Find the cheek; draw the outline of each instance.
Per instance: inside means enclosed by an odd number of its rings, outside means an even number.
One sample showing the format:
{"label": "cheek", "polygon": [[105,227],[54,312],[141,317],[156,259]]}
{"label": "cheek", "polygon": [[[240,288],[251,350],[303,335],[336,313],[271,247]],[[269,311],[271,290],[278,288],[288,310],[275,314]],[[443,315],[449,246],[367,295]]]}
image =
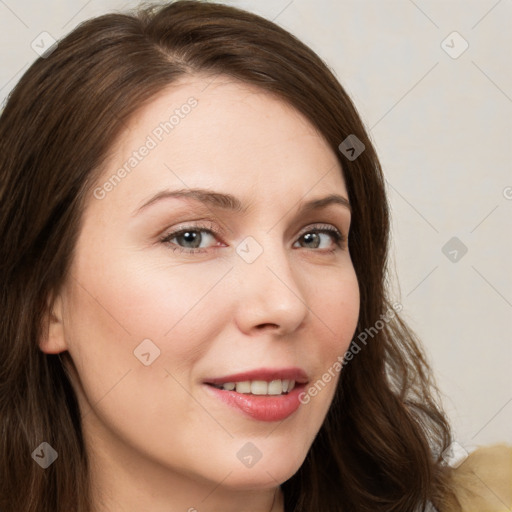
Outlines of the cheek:
{"label": "cheek", "polygon": [[112,251],[112,258],[100,257],[92,254],[77,261],[75,273],[79,282],[73,301],[79,304],[79,316],[88,317],[87,325],[104,331],[106,337],[112,336],[117,339],[121,337],[132,343],[148,338],[161,340],[169,336],[184,323],[193,327],[199,324],[188,320],[199,310],[206,314],[200,304],[209,301],[208,294],[229,267],[219,266],[207,268],[189,264],[176,265],[170,256],[168,261],[164,258],[145,258],[135,251]]}
{"label": "cheek", "polygon": [[315,288],[311,287],[310,304],[311,316],[313,325],[312,334],[316,345],[310,346],[307,357],[316,359],[314,378],[305,389],[301,397],[301,402],[310,415],[315,418],[314,433],[319,428],[332,402],[341,371],[343,371],[342,359],[348,349],[356,331],[358,321],[360,305],[360,296],[358,282],[354,269],[351,264],[345,266],[342,271],[332,274],[330,279],[321,278],[317,276],[317,284]]}
{"label": "cheek", "polygon": [[318,321],[319,328],[323,327],[326,333],[325,349],[322,353],[332,358],[333,353],[337,355],[342,354],[348,347],[356,329],[359,315],[360,301],[359,287],[356,275],[352,265],[347,265],[335,275],[330,274],[331,279],[318,280],[318,285],[311,288],[312,295],[309,306],[315,321]]}
{"label": "cheek", "polygon": [[[72,274],[73,278],[67,303],[66,340],[84,386],[88,390],[90,403],[96,401],[124,375],[131,370],[130,380],[138,379],[141,386],[157,386],[161,379],[171,380],[166,370],[172,371],[173,375],[187,377],[187,371],[207,348],[207,341],[226,318],[220,316],[219,306],[222,302],[222,285],[215,290],[216,285],[229,268],[218,265],[214,268],[200,270],[194,265],[175,266],[161,260],[156,264],[149,259],[143,260],[138,253],[121,253],[114,255],[114,251],[106,248],[102,255],[82,249],[81,256],[76,259]],[[104,254],[112,254],[108,259]]]}
{"label": "cheek", "polygon": [[[209,292],[225,271],[202,272],[199,277],[194,271],[180,272],[179,268],[141,268],[140,263],[127,257],[116,259],[124,263],[113,266],[107,265],[105,258],[94,261],[91,253],[87,264],[80,267],[79,260],[73,272],[74,278],[68,297],[66,335],[70,353],[78,373],[80,386],[76,386],[86,422],[92,422],[97,415],[108,430],[144,452],[155,454],[163,461],[178,460],[177,464],[185,464],[186,460],[173,453],[176,448],[172,441],[177,432],[185,433],[202,424],[211,425],[212,419],[188,394],[194,363],[202,357],[217,326],[225,322],[213,306],[221,303],[222,287]],[[164,440],[165,449],[158,444]],[[151,431],[151,440],[146,436]],[[90,414],[92,406],[95,414]]]}

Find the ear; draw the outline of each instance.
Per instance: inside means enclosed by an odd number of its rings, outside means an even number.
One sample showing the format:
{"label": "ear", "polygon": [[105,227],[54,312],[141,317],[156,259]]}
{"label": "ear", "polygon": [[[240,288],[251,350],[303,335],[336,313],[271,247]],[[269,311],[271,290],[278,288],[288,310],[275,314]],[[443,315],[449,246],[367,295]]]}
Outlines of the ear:
{"label": "ear", "polygon": [[39,344],[41,351],[48,354],[57,354],[67,350],[64,333],[63,314],[62,299],[59,294],[53,302],[49,301],[47,315],[44,320],[41,338]]}

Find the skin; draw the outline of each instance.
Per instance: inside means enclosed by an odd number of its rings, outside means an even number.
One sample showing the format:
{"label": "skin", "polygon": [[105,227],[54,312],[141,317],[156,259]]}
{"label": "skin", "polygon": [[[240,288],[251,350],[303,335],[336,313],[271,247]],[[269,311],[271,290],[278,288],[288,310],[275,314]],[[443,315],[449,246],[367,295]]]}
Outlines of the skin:
{"label": "skin", "polygon": [[[269,511],[276,496],[272,511],[283,511],[283,497],[279,486],[299,469],[327,413],[339,375],[306,404],[282,422],[259,422],[207,395],[203,383],[204,379],[262,367],[302,367],[313,384],[347,349],[356,329],[359,308],[359,287],[346,242],[340,248],[329,233],[314,234],[314,227],[333,226],[347,237],[350,225],[350,209],[338,204],[304,214],[298,211],[299,202],[335,193],[348,198],[340,164],[332,150],[307,119],[287,104],[261,90],[222,76],[212,80],[196,74],[166,89],[136,114],[114,147],[99,183],[100,187],[138,149],[155,128],[193,95],[199,103],[103,200],[91,196],[83,215],[83,223],[69,275],[55,302],[48,336],[41,340],[40,349],[47,353],[69,352],[72,381],[83,413],[83,428],[91,469],[95,512],[158,512]],[[191,199],[171,198],[154,203],[135,216],[133,212],[160,190],[200,187],[234,195],[248,208],[244,214],[218,209]],[[179,237],[165,244],[158,237],[200,224],[221,232],[212,236],[200,230],[202,253],[188,254],[176,248],[191,247],[190,238]],[[236,247],[250,235],[264,251],[250,264],[237,254]],[[147,367],[133,353],[144,339],[151,339],[161,354]],[[238,459],[237,452],[249,441],[262,453],[261,459],[249,469]]]}

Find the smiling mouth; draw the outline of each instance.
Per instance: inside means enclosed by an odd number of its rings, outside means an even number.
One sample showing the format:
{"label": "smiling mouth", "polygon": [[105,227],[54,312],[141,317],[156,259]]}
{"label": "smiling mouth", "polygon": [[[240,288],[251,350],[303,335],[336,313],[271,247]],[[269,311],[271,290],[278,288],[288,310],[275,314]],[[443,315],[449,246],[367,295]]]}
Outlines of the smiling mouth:
{"label": "smiling mouth", "polygon": [[206,384],[221,390],[230,391],[234,391],[238,393],[250,395],[262,395],[273,396],[286,395],[295,388],[296,384],[295,380],[289,379],[276,379],[271,381],[259,380],[250,380],[234,382],[227,382],[220,384],[208,383],[207,381]]}
{"label": "smiling mouth", "polygon": [[236,373],[225,374],[222,376],[206,378],[202,384],[207,386],[210,395],[245,415],[253,420],[270,422],[283,420],[291,416],[299,409],[301,404],[300,396],[310,379],[305,370],[296,366],[278,368],[262,367]]}

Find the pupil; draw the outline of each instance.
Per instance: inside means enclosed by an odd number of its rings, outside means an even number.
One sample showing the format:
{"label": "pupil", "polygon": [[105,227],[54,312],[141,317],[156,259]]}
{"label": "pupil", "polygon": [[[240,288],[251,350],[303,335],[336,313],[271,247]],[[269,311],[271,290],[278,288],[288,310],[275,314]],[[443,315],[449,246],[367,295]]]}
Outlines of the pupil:
{"label": "pupil", "polygon": [[201,238],[202,237],[198,236],[198,233],[192,232],[184,232],[182,236],[187,244],[192,244],[191,248],[196,248],[200,245],[201,239]]}
{"label": "pupil", "polygon": [[[306,243],[310,243],[311,241],[315,242],[319,242],[319,237],[317,233],[309,233],[304,235],[304,241],[305,239]],[[314,247],[318,247],[318,243],[314,243]]]}

